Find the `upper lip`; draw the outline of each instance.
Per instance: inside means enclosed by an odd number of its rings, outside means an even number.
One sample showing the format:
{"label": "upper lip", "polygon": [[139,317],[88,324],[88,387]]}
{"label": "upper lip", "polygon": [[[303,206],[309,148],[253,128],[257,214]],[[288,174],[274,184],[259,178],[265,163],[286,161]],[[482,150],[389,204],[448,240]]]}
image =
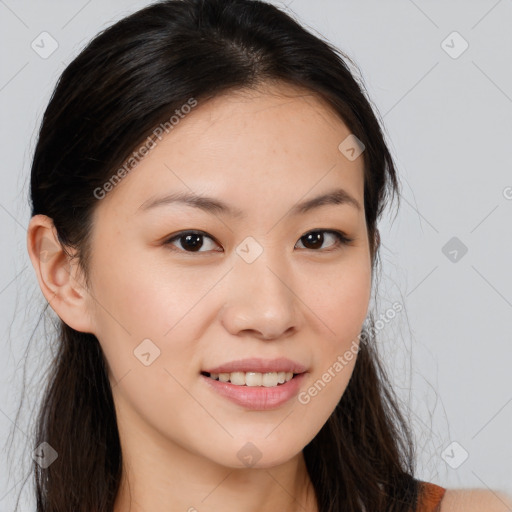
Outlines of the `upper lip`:
{"label": "upper lip", "polygon": [[273,372],[291,372],[296,374],[305,372],[308,369],[303,365],[287,358],[268,359],[256,358],[250,358],[248,359],[242,359],[225,363],[219,366],[204,370],[202,371],[209,373],[221,373],[244,372],[268,373]]}

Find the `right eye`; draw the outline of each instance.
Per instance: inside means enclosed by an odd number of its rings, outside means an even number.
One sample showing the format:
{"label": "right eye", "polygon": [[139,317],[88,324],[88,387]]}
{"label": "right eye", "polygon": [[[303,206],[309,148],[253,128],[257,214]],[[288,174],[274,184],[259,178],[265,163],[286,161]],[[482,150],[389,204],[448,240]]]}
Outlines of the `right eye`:
{"label": "right eye", "polygon": [[[203,239],[206,238],[210,240],[216,244],[212,237],[201,231],[183,231],[166,240],[164,244],[170,246],[170,249],[174,251],[189,252],[209,252],[207,251],[199,251],[204,245]],[[182,249],[180,249],[173,245],[175,242],[179,243]]]}

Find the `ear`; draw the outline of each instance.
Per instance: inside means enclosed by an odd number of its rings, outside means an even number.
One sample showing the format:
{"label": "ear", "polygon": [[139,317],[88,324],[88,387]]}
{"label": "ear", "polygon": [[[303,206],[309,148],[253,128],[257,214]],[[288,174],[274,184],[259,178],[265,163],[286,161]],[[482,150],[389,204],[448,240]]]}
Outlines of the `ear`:
{"label": "ear", "polygon": [[35,215],[30,219],[27,235],[27,249],[42,292],[49,304],[62,321],[74,329],[81,332],[93,332],[90,297],[81,277],[76,259],[72,258],[73,254],[66,253],[58,239],[56,229],[51,218],[44,215]]}

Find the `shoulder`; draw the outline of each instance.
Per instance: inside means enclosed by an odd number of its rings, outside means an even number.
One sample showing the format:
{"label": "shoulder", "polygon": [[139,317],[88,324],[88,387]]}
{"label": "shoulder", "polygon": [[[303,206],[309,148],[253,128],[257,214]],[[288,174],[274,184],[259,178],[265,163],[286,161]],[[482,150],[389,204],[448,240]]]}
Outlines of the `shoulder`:
{"label": "shoulder", "polygon": [[500,491],[487,490],[481,489],[446,489],[446,490],[440,505],[440,512],[512,512],[512,497]]}

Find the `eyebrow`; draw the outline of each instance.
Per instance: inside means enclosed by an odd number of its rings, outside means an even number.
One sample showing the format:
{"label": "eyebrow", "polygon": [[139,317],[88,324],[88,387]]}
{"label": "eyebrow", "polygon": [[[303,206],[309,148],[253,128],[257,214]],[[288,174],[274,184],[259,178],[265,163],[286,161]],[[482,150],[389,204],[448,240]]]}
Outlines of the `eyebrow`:
{"label": "eyebrow", "polygon": [[[217,199],[188,192],[178,192],[159,197],[152,198],[142,203],[139,209],[145,211],[161,206],[178,203],[201,209],[207,213],[227,215],[231,217],[241,218],[245,218],[245,212],[239,209],[232,207]],[[344,189],[338,188],[313,198],[294,205],[289,213],[291,216],[301,215],[318,208],[327,205],[349,205],[362,212],[362,207],[358,201]]]}

